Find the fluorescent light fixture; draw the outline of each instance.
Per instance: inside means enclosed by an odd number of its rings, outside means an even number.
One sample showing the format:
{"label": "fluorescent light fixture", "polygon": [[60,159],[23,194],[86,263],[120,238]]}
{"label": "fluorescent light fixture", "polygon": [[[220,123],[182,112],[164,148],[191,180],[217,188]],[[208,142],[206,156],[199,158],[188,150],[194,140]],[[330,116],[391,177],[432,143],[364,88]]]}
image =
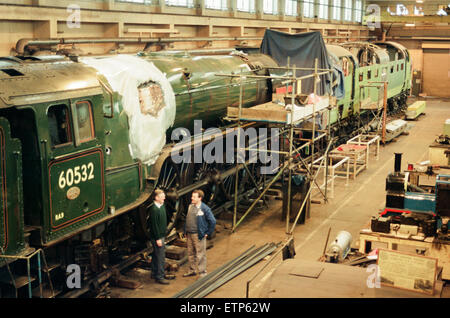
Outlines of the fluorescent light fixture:
{"label": "fluorescent light fixture", "polygon": [[423,0],[416,0],[417,3],[423,3]]}
{"label": "fluorescent light fixture", "polygon": [[408,27],[415,27],[415,24],[413,23],[405,23],[405,26]]}

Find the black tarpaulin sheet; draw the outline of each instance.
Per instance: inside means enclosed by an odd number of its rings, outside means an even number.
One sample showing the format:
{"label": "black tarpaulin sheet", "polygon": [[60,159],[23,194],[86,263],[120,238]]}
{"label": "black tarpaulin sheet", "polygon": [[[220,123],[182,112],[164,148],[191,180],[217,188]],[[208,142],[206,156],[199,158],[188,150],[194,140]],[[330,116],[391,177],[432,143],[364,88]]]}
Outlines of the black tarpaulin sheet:
{"label": "black tarpaulin sheet", "polygon": [[[315,64],[315,60],[317,57],[319,69],[332,69],[334,73],[330,73],[320,76],[320,81],[317,86],[317,95],[324,95],[331,91],[334,96],[339,99],[343,97],[345,93],[343,76],[342,72],[338,66],[332,65],[332,61],[328,57],[326,47],[320,32],[308,32],[296,34],[290,34],[278,31],[270,30],[266,30],[260,49],[261,52],[270,56],[277,62],[279,66],[286,66],[289,58],[289,63],[291,67],[294,65],[300,68],[314,68]],[[309,94],[314,92],[314,78],[309,78],[302,81],[302,94]],[[297,70],[296,77],[312,74],[311,70]]]}

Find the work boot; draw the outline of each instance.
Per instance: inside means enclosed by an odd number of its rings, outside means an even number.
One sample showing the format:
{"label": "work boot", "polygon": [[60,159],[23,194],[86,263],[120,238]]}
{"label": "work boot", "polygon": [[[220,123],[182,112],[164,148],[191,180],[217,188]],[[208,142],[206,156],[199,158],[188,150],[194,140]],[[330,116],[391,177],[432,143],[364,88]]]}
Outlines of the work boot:
{"label": "work boot", "polygon": [[164,279],[155,279],[156,283],[166,285],[170,284],[167,280],[163,278]]}
{"label": "work boot", "polygon": [[164,279],[168,280],[172,280],[176,278],[176,276],[171,274],[166,274],[165,276],[164,274]]}
{"label": "work boot", "polygon": [[[164,277],[164,279],[168,280],[172,280],[176,278],[176,276],[171,274],[165,274]],[[150,277],[152,279],[156,279],[154,275],[152,273]]]}
{"label": "work boot", "polygon": [[183,273],[183,277],[188,277],[197,275],[196,274],[196,272],[194,271],[190,271],[188,272],[184,274]]}

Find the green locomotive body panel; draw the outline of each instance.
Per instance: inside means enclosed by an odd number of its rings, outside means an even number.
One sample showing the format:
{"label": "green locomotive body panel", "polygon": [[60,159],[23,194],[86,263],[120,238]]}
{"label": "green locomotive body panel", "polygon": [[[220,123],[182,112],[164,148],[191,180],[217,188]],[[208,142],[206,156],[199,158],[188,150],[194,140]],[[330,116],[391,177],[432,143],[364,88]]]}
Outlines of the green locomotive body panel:
{"label": "green locomotive body panel", "polygon": [[330,115],[329,124],[333,125],[346,118],[353,112],[353,105],[355,100],[357,100],[357,95],[358,90],[354,81],[355,75],[358,71],[358,66],[355,58],[348,50],[336,45],[326,45],[327,49],[335,64],[339,66],[343,72],[344,76],[345,97],[337,101],[337,107],[331,110]]}
{"label": "green locomotive body panel", "polygon": [[107,206],[116,209],[135,202],[141,194],[144,189],[143,185],[145,180],[145,170],[137,159],[132,158],[129,148],[130,140],[128,132],[129,128],[128,117],[123,110],[121,102],[121,96],[113,92],[107,81],[102,75],[98,75],[104,89],[103,110],[103,117],[105,141],[104,147],[105,151],[105,176],[106,198]]}
{"label": "green locomotive body panel", "polygon": [[[239,104],[240,88],[240,78],[234,78],[215,75],[220,74],[253,75],[255,74],[247,63],[237,56],[206,56],[166,55],[152,54],[142,56],[147,60],[153,62],[157,68],[163,72],[169,80],[175,94],[177,107],[174,127],[184,127],[192,130],[194,119],[202,119],[204,126],[217,125],[220,118],[226,114],[226,107]],[[266,79],[247,78],[242,80],[243,84],[243,98],[242,102],[244,107],[252,106],[270,100],[271,96]],[[277,66],[272,59],[265,59],[266,64],[273,63],[265,66]]]}
{"label": "green locomotive body panel", "polygon": [[0,167],[1,179],[0,220],[0,246],[5,254],[9,255],[20,254],[24,247],[24,222],[22,193],[22,168],[21,145],[19,140],[11,137],[10,130],[10,126],[8,121],[5,117],[0,117]]}
{"label": "green locomotive body panel", "polygon": [[[327,45],[327,50],[339,59],[339,64],[346,75],[344,78],[345,84],[345,97],[338,101],[338,107],[331,111],[329,122],[332,125],[351,116],[366,112],[363,108],[372,107],[382,107],[384,91],[382,87],[374,87],[384,81],[388,81],[388,85],[387,98],[389,99],[407,93],[411,87],[411,63],[408,52],[405,48],[398,44],[393,42],[381,42],[386,48],[386,52],[376,46],[372,46],[374,53],[377,57],[378,63],[362,66],[358,64],[357,59],[352,52],[357,53],[357,48],[362,44],[357,42],[354,48],[349,45],[350,50],[340,46],[332,45]],[[354,66],[353,76],[351,66]],[[351,64],[350,61],[356,61]]]}
{"label": "green locomotive body panel", "polygon": [[42,189],[42,212],[39,219],[34,218],[34,224],[43,227],[43,243],[48,244],[75,231],[79,228],[99,219],[106,214],[105,159],[104,148],[103,110],[100,106],[103,102],[103,95],[93,95],[60,100],[35,106],[38,136],[42,144],[41,149],[42,165],[41,169]]}

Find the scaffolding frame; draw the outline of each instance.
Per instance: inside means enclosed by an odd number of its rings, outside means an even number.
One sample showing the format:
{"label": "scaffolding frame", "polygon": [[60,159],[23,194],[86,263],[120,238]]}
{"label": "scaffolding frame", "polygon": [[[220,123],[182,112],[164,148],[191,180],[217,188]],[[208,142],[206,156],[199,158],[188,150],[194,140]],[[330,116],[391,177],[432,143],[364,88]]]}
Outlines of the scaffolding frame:
{"label": "scaffolding frame", "polygon": [[[258,152],[264,152],[277,153],[283,155],[282,163],[277,166],[278,171],[268,183],[264,182],[262,191],[258,191],[258,196],[247,209],[243,215],[237,221],[238,197],[238,187],[239,177],[237,169],[235,172],[235,180],[234,207],[232,233],[236,229],[277,180],[287,171],[288,177],[287,204],[286,219],[286,233],[292,236],[296,225],[304,207],[307,201],[311,202],[311,191],[315,183],[326,203],[328,199],[327,186],[328,182],[325,182],[324,193],[321,188],[317,183],[317,175],[323,166],[325,169],[326,181],[328,178],[328,153],[333,140],[330,140],[330,127],[329,123],[332,106],[330,105],[331,99],[331,88],[327,95],[329,100],[327,107],[317,111],[316,104],[316,100],[312,105],[312,113],[294,121],[295,101],[295,97],[301,93],[302,81],[306,79],[314,78],[314,85],[313,94],[317,97],[317,85],[320,80],[320,76],[331,73],[332,69],[318,69],[318,59],[315,59],[314,68],[297,68],[296,65],[290,66],[289,59],[286,67],[275,67],[275,69],[284,69],[289,73],[290,71],[293,76],[225,74],[216,74],[221,76],[234,77],[240,77],[240,93],[238,109],[238,113],[236,117],[227,117],[228,120],[237,121],[237,155],[242,150],[252,150]],[[242,82],[248,78],[282,79],[287,88],[285,95],[289,98],[289,84],[292,84],[291,96],[290,123],[280,123],[276,121],[266,120],[261,121],[271,125],[281,126],[277,137],[284,136],[289,142],[289,151],[283,151],[245,147],[241,147],[240,142],[240,135],[242,122],[255,120],[246,119],[242,117],[243,99],[243,89]],[[301,164],[305,169],[310,180],[309,188],[293,224],[289,229],[290,221],[291,200],[292,192],[292,177]],[[328,144],[318,169],[314,172],[315,143],[327,136]],[[327,130],[318,130],[316,127],[316,117],[326,111],[328,112],[327,119]],[[294,137],[294,131],[307,130],[311,131],[311,138],[307,139]],[[312,129],[308,129],[296,128],[296,125],[307,121],[312,119]],[[304,160],[301,155],[300,151],[305,147],[310,147],[309,157]],[[311,74],[296,77],[296,70],[311,71]],[[298,140],[304,142],[301,146],[294,148],[294,140]],[[243,159],[243,163],[248,173],[250,170]],[[252,177],[251,179],[257,189],[258,186]],[[297,158],[300,162],[294,162]],[[317,136],[316,137],[316,133],[321,133]]]}
{"label": "scaffolding frame", "polygon": [[[380,127],[381,129],[381,141],[384,145],[386,142],[386,130],[387,108],[387,95],[388,81],[368,81],[369,84],[363,85],[360,86],[360,100],[362,95],[361,92],[364,91],[364,88],[370,87],[378,89],[378,96],[381,96],[380,91],[383,90],[382,107],[379,107],[381,100],[382,99],[378,98],[377,103],[377,109],[371,108],[361,108],[359,109],[370,110],[374,116],[373,121],[378,121],[376,133],[378,136],[380,133]],[[374,109],[378,111],[376,115],[374,112]],[[358,126],[358,132],[362,128]],[[357,123],[360,124],[361,120]]]}

